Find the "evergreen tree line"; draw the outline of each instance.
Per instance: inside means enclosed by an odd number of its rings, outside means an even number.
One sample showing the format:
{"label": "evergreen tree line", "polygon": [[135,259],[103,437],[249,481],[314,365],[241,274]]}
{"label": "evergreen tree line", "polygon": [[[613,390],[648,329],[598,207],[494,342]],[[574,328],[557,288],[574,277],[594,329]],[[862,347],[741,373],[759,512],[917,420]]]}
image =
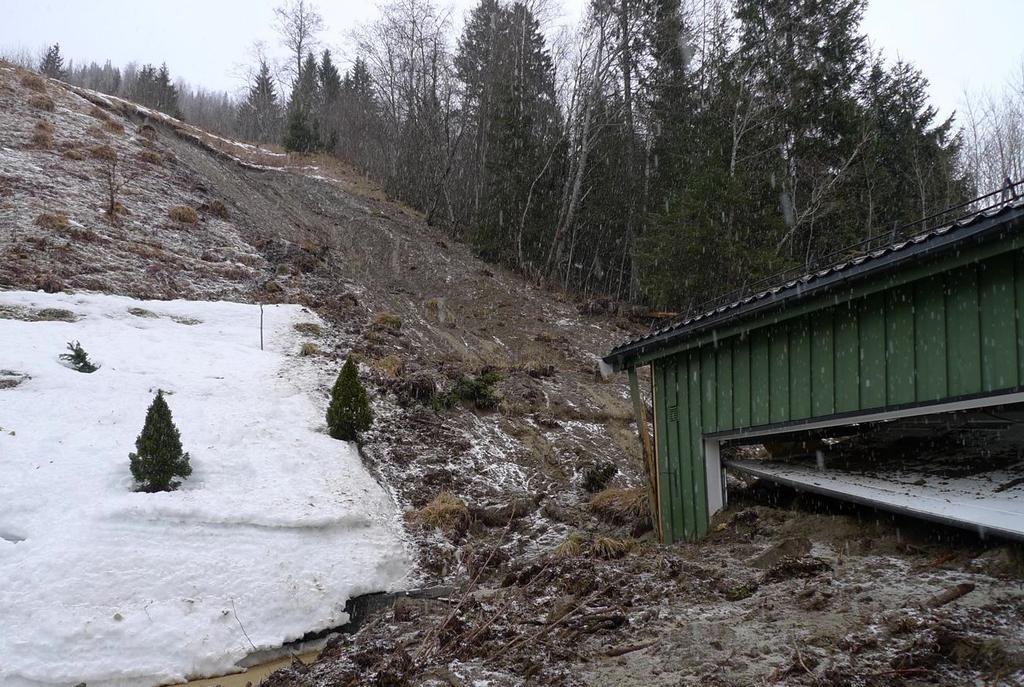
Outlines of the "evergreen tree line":
{"label": "evergreen tree line", "polygon": [[[554,53],[531,3],[503,0],[482,0],[470,11],[460,36],[453,36],[450,18],[430,0],[392,0],[359,38],[354,65],[340,80],[329,53],[296,55],[291,94],[284,109],[282,139],[287,149],[331,151],[382,181],[389,193],[424,211],[430,222],[445,225],[489,260],[505,264],[551,286],[682,310],[726,289],[740,287],[776,270],[808,264],[852,243],[924,217],[972,196],[976,187],[963,158],[963,134],[952,118],[940,119],[927,101],[928,80],[909,63],[889,63],[870,50],[860,26],[866,0],[724,0],[685,5],[679,0],[592,0],[583,27]],[[242,111],[274,113],[268,70],[264,64]],[[291,16],[315,17],[315,7],[293,0]],[[314,20],[301,43],[314,46],[320,25]],[[295,50],[296,22],[284,42]]]}
{"label": "evergreen tree line", "polygon": [[[584,22],[574,33],[547,36],[533,1],[479,0],[456,36],[449,16],[432,0],[389,0],[355,40],[354,60],[344,72],[317,42],[324,25],[310,0],[290,0],[277,10],[277,28],[290,55],[284,74],[262,58],[240,103],[216,94],[178,93],[180,112],[200,126],[297,151],[335,153],[471,245],[485,258],[520,271],[531,279],[570,290],[682,311],[726,289],[742,287],[780,269],[810,264],[855,241],[882,234],[976,195],[1024,168],[1023,89],[969,118],[966,130],[928,105],[928,81],[916,67],[872,52],[860,25],[867,0],[591,0]],[[132,97],[144,69],[118,70],[107,65],[67,70],[71,81]]]}
{"label": "evergreen tree line", "polygon": [[191,87],[180,80],[173,80],[166,63],[157,67],[149,64],[141,65],[130,63],[122,67],[114,66],[109,59],[101,65],[95,62],[77,64],[70,60],[65,61],[58,43],[47,47],[38,63],[22,57],[15,62],[40,70],[44,75],[99,92],[131,100],[222,135],[239,135],[237,99],[226,93]]}

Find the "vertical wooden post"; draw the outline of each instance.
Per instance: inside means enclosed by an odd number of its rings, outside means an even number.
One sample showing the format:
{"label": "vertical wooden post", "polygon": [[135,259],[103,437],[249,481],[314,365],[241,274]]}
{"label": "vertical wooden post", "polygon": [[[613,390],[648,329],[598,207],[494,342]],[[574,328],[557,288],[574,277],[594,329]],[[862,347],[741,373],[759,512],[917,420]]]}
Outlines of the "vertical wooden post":
{"label": "vertical wooden post", "polygon": [[630,391],[634,407],[634,413],[638,426],[638,431],[642,447],[645,469],[647,476],[652,524],[660,540],[663,540],[663,530],[661,518],[659,474],[657,463],[648,429],[646,405],[640,394],[637,372],[635,368],[630,368],[628,372]]}

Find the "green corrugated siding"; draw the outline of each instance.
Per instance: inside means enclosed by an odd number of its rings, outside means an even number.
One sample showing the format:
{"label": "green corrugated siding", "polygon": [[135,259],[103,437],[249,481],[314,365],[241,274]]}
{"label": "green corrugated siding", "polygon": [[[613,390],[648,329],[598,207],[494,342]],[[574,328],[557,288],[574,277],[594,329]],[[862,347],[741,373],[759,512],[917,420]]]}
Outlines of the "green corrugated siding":
{"label": "green corrugated siding", "polygon": [[1016,250],[934,275],[851,300],[844,300],[841,292],[819,310],[750,330],[654,361],[656,443],[661,477],[666,540],[700,537],[708,528],[704,436],[709,433],[828,416],[838,413],[878,410],[913,403],[930,403],[957,396],[1013,389],[1024,383],[1024,321],[1017,310],[1024,301],[1024,251]]}

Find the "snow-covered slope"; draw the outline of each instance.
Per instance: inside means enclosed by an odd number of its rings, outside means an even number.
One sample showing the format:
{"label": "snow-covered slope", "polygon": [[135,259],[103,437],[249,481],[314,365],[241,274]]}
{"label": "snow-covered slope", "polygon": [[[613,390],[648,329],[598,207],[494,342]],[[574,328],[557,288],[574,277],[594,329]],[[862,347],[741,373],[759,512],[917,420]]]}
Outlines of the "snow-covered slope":
{"label": "snow-covered slope", "polygon": [[[343,603],[351,595],[401,586],[411,566],[394,504],[366,471],[352,445],[330,439],[322,430],[322,400],[309,395],[329,372],[297,354],[300,340],[292,325],[317,318],[295,305],[265,307],[265,350],[260,350],[259,307],[226,302],[140,301],[118,296],[0,292],[0,371],[23,382],[0,393],[0,685],[148,685],[225,672],[255,647],[273,647],[309,631],[344,623]],[[134,493],[127,460],[155,390],[164,390],[195,472],[176,493]],[[84,375],[63,366],[57,358],[70,340],[79,340],[101,369]],[[74,322],[34,319],[40,308],[60,308],[74,313]]]}

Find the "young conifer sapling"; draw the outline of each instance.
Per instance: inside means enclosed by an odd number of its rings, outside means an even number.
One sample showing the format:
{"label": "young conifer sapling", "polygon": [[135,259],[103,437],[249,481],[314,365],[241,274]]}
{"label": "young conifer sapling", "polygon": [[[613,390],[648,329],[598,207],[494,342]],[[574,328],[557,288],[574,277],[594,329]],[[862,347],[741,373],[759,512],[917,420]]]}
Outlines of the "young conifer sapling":
{"label": "young conifer sapling", "polygon": [[72,342],[68,342],[67,349],[71,352],[62,354],[58,358],[67,362],[71,368],[83,373],[90,373],[95,372],[99,368],[88,359],[88,355],[77,340]]}
{"label": "young conifer sapling", "polygon": [[332,389],[331,399],[327,412],[327,423],[330,436],[336,439],[350,441],[357,439],[360,432],[366,431],[372,424],[373,417],[367,393],[360,381],[355,363],[350,357],[344,365]]}
{"label": "young conifer sapling", "polygon": [[136,440],[136,452],[130,453],[130,468],[133,478],[139,483],[141,491],[149,492],[168,491],[176,489],[180,484],[176,477],[186,478],[191,475],[192,469],[189,462],[189,453],[183,453],[179,430],[174,424],[170,410],[160,389],[148,409],[143,430]]}

